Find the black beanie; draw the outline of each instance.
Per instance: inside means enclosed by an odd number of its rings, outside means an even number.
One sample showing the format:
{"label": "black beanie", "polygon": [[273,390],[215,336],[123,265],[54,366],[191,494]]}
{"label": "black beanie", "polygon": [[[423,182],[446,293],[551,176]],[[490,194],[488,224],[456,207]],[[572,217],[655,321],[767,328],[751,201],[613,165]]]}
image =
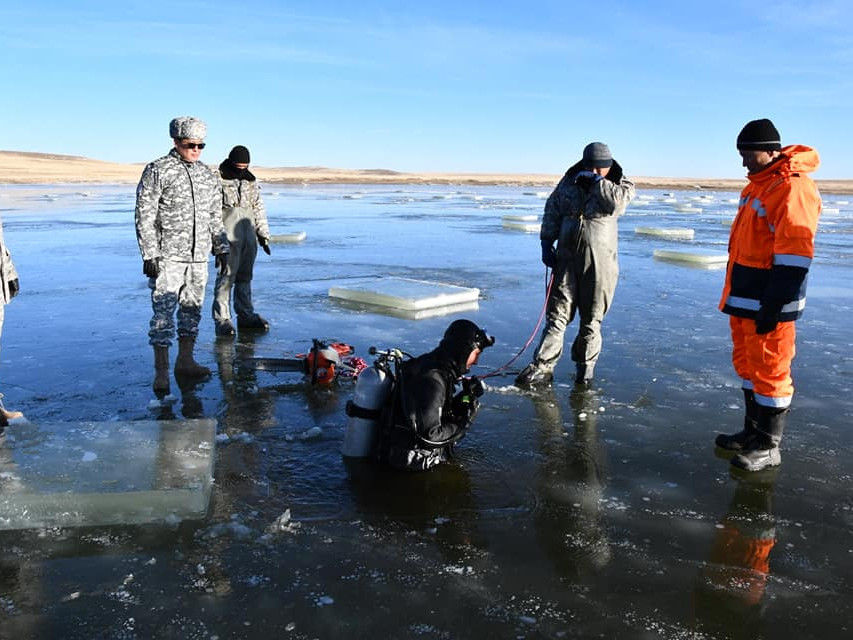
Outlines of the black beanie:
{"label": "black beanie", "polygon": [[248,149],[244,146],[238,145],[233,148],[229,154],[228,158],[234,163],[239,163],[250,164],[250,154]]}
{"label": "black beanie", "polygon": [[781,144],[780,135],[774,124],[767,118],[750,121],[744,126],[737,138],[737,149],[751,151],[777,151],[781,150]]}

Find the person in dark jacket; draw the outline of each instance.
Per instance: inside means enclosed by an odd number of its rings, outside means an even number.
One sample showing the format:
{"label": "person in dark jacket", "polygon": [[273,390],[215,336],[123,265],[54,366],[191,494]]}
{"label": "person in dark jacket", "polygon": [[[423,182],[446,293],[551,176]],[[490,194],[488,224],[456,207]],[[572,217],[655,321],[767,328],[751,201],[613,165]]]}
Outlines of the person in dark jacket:
{"label": "person in dark jacket", "polygon": [[[483,385],[476,377],[461,379],[478,360],[481,351],[494,344],[494,339],[470,320],[457,320],[450,324],[438,346],[432,351],[402,363],[396,382],[391,407],[385,417],[379,458],[397,469],[417,471],[427,470],[450,458],[455,444],[465,435],[479,407],[478,397],[483,393]],[[461,382],[461,390],[456,392],[456,382]]]}
{"label": "person in dark jacket", "polygon": [[218,166],[222,192],[222,218],[230,246],[227,271],[217,274],[214,290],[213,314],[216,335],[222,337],[236,335],[231,319],[231,298],[232,288],[238,328],[266,332],[269,328],[268,321],[255,312],[252,297],[252,278],[259,245],[267,255],[271,255],[269,226],[258,183],[253,173],[249,170],[250,152],[245,146],[239,145],[233,148],[226,159]]}

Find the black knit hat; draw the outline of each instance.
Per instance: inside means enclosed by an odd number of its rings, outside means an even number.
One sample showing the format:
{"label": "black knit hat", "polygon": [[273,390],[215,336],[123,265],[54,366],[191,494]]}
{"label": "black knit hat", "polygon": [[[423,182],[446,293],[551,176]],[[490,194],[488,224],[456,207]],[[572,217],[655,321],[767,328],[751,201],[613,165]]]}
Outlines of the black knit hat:
{"label": "black knit hat", "polygon": [[228,158],[234,163],[239,163],[250,164],[250,154],[248,149],[244,146],[238,145],[233,148],[229,154]]}
{"label": "black knit hat", "polygon": [[779,132],[771,121],[767,118],[750,121],[744,126],[737,138],[737,149],[751,151],[777,151],[781,150],[781,141]]}

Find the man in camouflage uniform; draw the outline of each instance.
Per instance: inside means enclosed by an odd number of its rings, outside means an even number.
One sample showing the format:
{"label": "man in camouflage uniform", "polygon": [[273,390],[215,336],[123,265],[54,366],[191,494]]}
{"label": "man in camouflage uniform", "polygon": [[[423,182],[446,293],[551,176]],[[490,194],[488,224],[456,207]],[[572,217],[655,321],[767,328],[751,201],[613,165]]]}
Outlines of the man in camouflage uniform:
{"label": "man in camouflage uniform", "polygon": [[[2,332],[5,306],[19,291],[19,282],[18,275],[3,236],[2,223],[0,221],[0,332]],[[21,417],[23,413],[16,411],[7,411],[0,400],[0,436],[1,436],[10,419]],[[0,393],[0,398],[4,397]]]}
{"label": "man in camouflage uniform", "polygon": [[237,315],[237,325],[242,330],[268,331],[269,323],[254,311],[251,286],[258,245],[270,256],[271,251],[269,245],[270,234],[264,206],[256,178],[249,169],[250,153],[246,146],[238,145],[233,148],[228,157],[219,166],[222,195],[222,216],[230,246],[230,250],[227,270],[217,276],[212,310],[217,336],[233,336],[235,332],[231,319],[230,304],[232,286],[234,291],[234,309]]}
{"label": "man in camouflage uniform", "polygon": [[580,317],[579,331],[572,345],[571,355],[576,367],[575,384],[587,387],[593,378],[594,369],[601,350],[601,323],[611,304],[618,279],[617,217],[624,212],[635,193],[634,183],[624,177],[622,168],[613,158],[606,144],[594,141],[586,146],[581,159],[568,170],[546,202],[540,233],[543,263],[554,270],[547,310],[547,322],[532,362],[516,377],[516,385],[524,389],[550,384],[553,379],[553,371],[562,353],[565,330],[577,311]]}
{"label": "man in camouflage uniform", "polygon": [[181,117],[171,120],[169,130],[175,146],[169,153],[146,166],[138,186],[135,215],[137,237],[143,261],[143,272],[149,279],[153,311],[149,333],[150,343],[154,348],[155,367],[154,392],[169,393],[169,347],[175,332],[174,315],[177,306],[177,329],[179,348],[174,370],[176,376],[199,377],[210,375],[210,370],[194,361],[193,353],[208,275],[208,257],[213,249],[217,266],[222,273],[227,267],[229,246],[221,218],[221,197],[219,181],[215,173],[199,160],[206,135],[206,123],[192,117]]}

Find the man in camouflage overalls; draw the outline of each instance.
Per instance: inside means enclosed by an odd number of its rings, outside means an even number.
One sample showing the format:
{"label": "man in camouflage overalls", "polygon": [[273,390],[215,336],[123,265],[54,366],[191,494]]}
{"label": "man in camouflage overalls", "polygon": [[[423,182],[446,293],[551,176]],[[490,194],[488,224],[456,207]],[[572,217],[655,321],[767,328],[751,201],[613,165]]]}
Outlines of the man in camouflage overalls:
{"label": "man in camouflage overalls", "polygon": [[234,310],[237,316],[237,325],[240,330],[269,331],[269,322],[254,311],[251,286],[258,245],[270,256],[271,251],[269,244],[270,234],[265,209],[256,178],[249,169],[250,153],[246,146],[238,145],[233,148],[226,159],[219,166],[222,195],[222,217],[230,245],[229,264],[226,272],[218,274],[215,283],[212,311],[217,335],[223,337],[233,336],[235,332],[231,319],[230,307],[232,287],[234,292]]}
{"label": "man in camouflage overalls", "polygon": [[210,369],[199,365],[193,358],[208,272],[208,258],[212,247],[217,268],[222,272],[227,268],[229,247],[221,216],[221,197],[219,181],[215,173],[199,160],[206,135],[206,123],[193,117],[181,117],[171,120],[169,130],[175,146],[168,154],[148,164],[144,170],[137,189],[135,217],[138,242],[143,260],[143,272],[149,279],[153,311],[149,332],[150,344],[154,347],[155,375],[153,386],[155,393],[169,393],[169,347],[175,332],[174,315],[177,306],[177,330],[179,350],[174,369],[176,376],[199,377],[210,375]]}
{"label": "man in camouflage overalls", "polygon": [[617,218],[623,213],[635,194],[635,185],[624,176],[622,168],[613,158],[607,144],[593,141],[584,148],[581,161],[570,167],[546,202],[540,233],[543,263],[554,271],[547,307],[546,324],[532,362],[516,378],[515,384],[522,388],[535,388],[551,384],[555,367],[562,354],[565,331],[575,315],[579,315],[579,329],[571,348],[571,356],[576,368],[575,383],[583,388],[590,385],[602,345],[601,324],[611,304],[618,280],[618,237]]}

